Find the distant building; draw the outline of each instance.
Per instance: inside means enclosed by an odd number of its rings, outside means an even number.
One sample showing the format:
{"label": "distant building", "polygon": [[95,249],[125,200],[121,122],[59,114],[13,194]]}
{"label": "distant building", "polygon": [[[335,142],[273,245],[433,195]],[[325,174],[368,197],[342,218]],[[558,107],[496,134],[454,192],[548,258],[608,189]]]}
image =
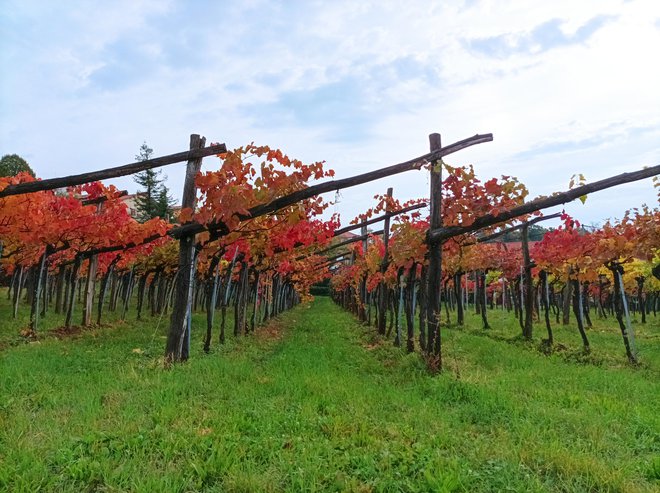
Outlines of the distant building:
{"label": "distant building", "polygon": [[[127,206],[127,211],[132,218],[139,221],[139,212],[137,202],[137,198],[145,193],[126,194],[125,190],[121,196],[116,199]],[[177,222],[179,214],[181,210],[181,206],[172,206],[172,215],[171,222]],[[78,194],[74,196],[79,200],[84,201],[88,199],[88,195],[82,195]],[[56,189],[56,193],[66,194],[66,189]]]}
{"label": "distant building", "polygon": [[[143,193],[136,193],[132,194],[126,195],[120,198],[121,201],[127,205],[128,211],[130,216],[137,220],[139,215],[137,203],[137,197],[145,194]],[[172,212],[171,217],[169,221],[174,223],[178,222],[178,217],[181,210],[181,205],[176,205],[172,207]]]}
{"label": "distant building", "polygon": [[179,223],[179,217],[182,207],[181,205],[174,205],[176,206],[172,206],[172,217],[171,221],[174,225]]}
{"label": "distant building", "polygon": [[348,231],[341,234],[335,237],[339,240],[337,242],[349,240],[353,239],[360,236],[352,232]]}
{"label": "distant building", "polygon": [[[512,241],[508,242],[500,241],[492,241],[484,244],[496,244],[501,246],[508,252],[514,253],[515,252],[522,252],[522,242],[518,241]],[[537,244],[541,241],[528,241],[528,246],[530,250]]]}
{"label": "distant building", "polygon": [[139,215],[137,207],[137,203],[136,200],[138,196],[143,194],[138,193],[134,194],[130,194],[122,196],[119,200],[127,206],[127,211],[131,217],[137,220]]}

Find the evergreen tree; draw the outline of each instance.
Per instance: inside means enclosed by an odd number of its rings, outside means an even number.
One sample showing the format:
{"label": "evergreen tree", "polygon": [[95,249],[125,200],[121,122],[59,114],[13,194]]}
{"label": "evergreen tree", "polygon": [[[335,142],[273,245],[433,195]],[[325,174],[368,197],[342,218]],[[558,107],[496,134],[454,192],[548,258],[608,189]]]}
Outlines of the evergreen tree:
{"label": "evergreen tree", "polygon": [[174,199],[169,195],[167,187],[163,185],[158,195],[156,204],[156,215],[170,222],[173,220],[173,207],[175,203]]}
{"label": "evergreen tree", "polygon": [[[169,196],[169,190],[164,184],[165,177],[161,177],[161,170],[149,169],[136,174],[134,178],[135,182],[143,188],[138,191],[135,202],[139,221],[144,222],[155,217],[160,217],[170,221],[172,215],[172,207],[174,203],[173,199]],[[136,157],[136,161],[144,161],[150,159],[153,153],[153,149],[144,142],[140,148],[139,153]]]}
{"label": "evergreen tree", "polygon": [[26,172],[35,178],[35,174],[25,159],[16,154],[9,154],[3,156],[0,160],[0,176],[14,176],[21,172]]}

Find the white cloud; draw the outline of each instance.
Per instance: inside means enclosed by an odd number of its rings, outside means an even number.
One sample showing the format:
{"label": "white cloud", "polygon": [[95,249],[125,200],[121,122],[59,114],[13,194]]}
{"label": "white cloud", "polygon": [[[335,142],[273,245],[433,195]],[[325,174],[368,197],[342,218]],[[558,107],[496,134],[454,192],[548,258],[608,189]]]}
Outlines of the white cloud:
{"label": "white cloud", "polygon": [[[42,177],[55,176],[129,162],[144,139],[160,154],[179,151],[186,146],[189,132],[202,132],[211,140],[239,146],[253,140],[281,147],[290,154],[308,160],[326,159],[341,178],[426,153],[428,132],[440,131],[446,144],[478,132],[494,132],[496,141],[457,154],[451,162],[473,162],[483,175],[515,174],[526,182],[534,195],[564,188],[572,172],[584,172],[591,180],[660,161],[656,140],[660,127],[660,67],[649,58],[650,47],[660,46],[660,5],[655,0],[574,2],[443,2],[245,2],[220,5],[215,2],[128,2],[78,3],[75,8],[29,1],[15,2],[2,18],[2,28],[22,32],[8,37],[11,43],[2,56],[3,81],[1,98],[0,153],[18,152],[29,159]],[[394,182],[396,194],[404,199],[428,194],[427,177],[415,173],[345,192],[338,208],[348,219],[370,205],[370,197]],[[491,56],[470,48],[472,40],[503,39],[507,56]],[[589,222],[622,213],[623,201],[581,210]],[[175,196],[182,185],[182,174],[174,166],[166,170]],[[655,199],[651,185],[639,185],[630,201]],[[576,39],[582,27],[597,18],[606,19],[584,40]],[[531,38],[540,26],[549,26],[542,45]],[[334,90],[329,99],[314,102]],[[121,184],[133,188],[129,178]]]}

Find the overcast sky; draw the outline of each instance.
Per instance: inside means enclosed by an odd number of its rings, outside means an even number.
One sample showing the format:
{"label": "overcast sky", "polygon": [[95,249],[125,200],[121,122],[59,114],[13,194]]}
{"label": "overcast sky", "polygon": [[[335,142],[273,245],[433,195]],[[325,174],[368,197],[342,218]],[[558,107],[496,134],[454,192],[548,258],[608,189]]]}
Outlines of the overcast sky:
{"label": "overcast sky", "polygon": [[[529,187],[532,197],[566,189],[571,175],[581,172],[590,181],[660,163],[660,0],[448,1],[238,1],[166,0],[60,1],[0,0],[0,154],[17,153],[27,159],[40,178],[53,177],[130,163],[144,140],[160,155],[187,150],[190,133],[201,133],[210,142],[225,142],[230,149],[253,141],[278,148],[305,161],[326,160],[339,179],[409,159],[428,152],[428,133],[440,132],[445,145],[478,133],[494,133],[494,141],[456,154],[445,160],[454,165],[473,163],[480,178],[514,174]],[[658,206],[650,179],[591,195],[584,206],[578,203],[566,209],[585,223],[599,223],[643,203]],[[340,202],[330,210],[340,212],[344,223],[373,204],[372,196],[393,185],[395,196],[403,200],[428,196],[428,178],[424,172],[413,172],[341,192]],[[182,164],[163,168],[174,196],[179,199],[184,173]],[[113,183],[134,192],[137,186],[128,177]],[[217,166],[218,160],[205,158],[205,170]]]}

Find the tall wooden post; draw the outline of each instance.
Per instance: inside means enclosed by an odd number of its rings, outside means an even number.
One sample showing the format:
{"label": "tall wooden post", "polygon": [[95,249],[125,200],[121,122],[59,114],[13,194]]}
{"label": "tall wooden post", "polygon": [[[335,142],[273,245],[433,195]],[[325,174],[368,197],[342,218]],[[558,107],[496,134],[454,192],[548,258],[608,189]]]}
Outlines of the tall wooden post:
{"label": "tall wooden post", "polygon": [[539,282],[541,285],[542,290],[541,293],[541,304],[544,310],[544,315],[548,337],[547,343],[551,348],[553,344],[553,337],[552,328],[550,322],[550,316],[549,314],[550,306],[548,279],[547,273],[544,269],[539,272]]}
{"label": "tall wooden post", "polygon": [[70,273],[69,284],[69,295],[66,301],[66,308],[65,327],[70,327],[72,322],[73,310],[75,302],[75,294],[78,281],[78,273],[82,262],[82,258],[78,253],[74,259],[74,263]]}
{"label": "tall wooden post", "polygon": [[[384,335],[386,331],[386,318],[388,294],[388,290],[385,282],[381,281],[379,292],[378,328],[378,333]],[[389,204],[386,205],[386,215],[384,221],[383,233],[384,255],[381,265],[381,273],[385,273],[388,267],[389,241],[390,217],[389,212],[391,212]],[[391,187],[387,189],[387,195],[388,199],[392,197],[393,193],[393,189]]]}
{"label": "tall wooden post", "polygon": [[[633,329],[631,325],[622,277],[623,271],[623,267],[618,263],[611,263],[608,266],[612,272],[614,277],[615,314],[618,321],[629,361],[633,364],[637,364],[638,360]],[[625,325],[623,319],[625,314]]]}
{"label": "tall wooden post", "polygon": [[523,262],[523,272],[522,283],[523,299],[522,308],[524,311],[524,321],[522,333],[524,339],[531,340],[533,335],[533,309],[534,297],[532,273],[532,263],[530,257],[528,238],[528,222],[522,226],[521,234]]}
{"label": "tall wooden post", "polygon": [[55,308],[54,310],[56,314],[60,314],[63,310],[64,300],[64,290],[66,269],[66,265],[60,265],[57,276],[56,280],[55,295]]}
{"label": "tall wooden post", "polygon": [[17,318],[18,305],[21,297],[21,293],[23,284],[23,280],[24,268],[22,265],[19,265],[15,268],[18,269],[17,279],[14,286],[13,305],[13,319]]}
{"label": "tall wooden post", "polygon": [[[188,354],[186,340],[189,336],[188,323],[188,316],[191,310],[192,294],[191,284],[193,279],[193,274],[195,251],[194,245],[195,241],[195,234],[182,236],[179,241],[179,254],[178,277],[175,289],[174,300],[170,323],[170,328],[166,345],[165,358],[166,364],[187,360]],[[190,208],[194,210],[196,203],[196,195],[195,178],[201,167],[201,158],[188,160],[182,200],[182,208]],[[205,145],[205,138],[193,133],[190,138],[190,150],[202,149]]]}
{"label": "tall wooden post", "polygon": [[48,257],[51,253],[51,249],[50,245],[46,245],[44,252],[41,256],[37,271],[36,269],[34,282],[32,287],[34,291],[31,301],[31,306],[30,323],[29,327],[31,332],[35,334],[38,329],[39,315],[39,305],[43,283],[43,279]]}
{"label": "tall wooden post", "polygon": [[[367,316],[366,305],[368,302],[367,294],[366,275],[363,275],[359,287],[359,294],[360,304],[358,308],[359,310],[359,320],[363,322],[367,321]],[[367,256],[366,255],[368,246],[368,242],[367,235],[368,233],[366,224],[361,227],[361,231],[360,233],[363,239],[362,242],[362,247],[363,255]]]}
{"label": "tall wooden post", "polygon": [[207,330],[204,345],[204,350],[207,354],[210,350],[211,338],[217,301],[219,280],[220,262],[220,255],[213,256],[207,273],[206,288],[209,292],[207,297],[206,304]]}
{"label": "tall wooden post", "polygon": [[464,273],[459,269],[454,275],[454,291],[456,299],[457,315],[457,325],[462,326],[464,323],[464,296],[462,284],[462,280]]}
{"label": "tall wooden post", "polygon": [[[429,265],[427,277],[427,322],[428,338],[426,348],[427,355],[430,356],[429,362],[431,369],[440,371],[442,367],[441,346],[441,337],[439,325],[439,317],[441,306],[442,243],[429,240],[428,246],[429,254]],[[442,166],[441,162],[432,163],[430,178],[430,230],[442,228]],[[431,152],[441,148],[441,135],[433,132],[429,137]]]}
{"label": "tall wooden post", "polygon": [[[82,317],[82,326],[89,326],[92,321],[93,302],[94,300],[96,275],[98,267],[98,255],[92,255],[89,259],[87,275],[85,287]],[[103,206],[103,202],[99,202],[97,206],[96,214],[99,215],[101,213]]]}
{"label": "tall wooden post", "polygon": [[102,279],[101,283],[100,290],[97,307],[97,325],[101,324],[104,303],[108,285],[110,279],[113,274],[114,268],[118,261],[120,260],[121,256],[117,255],[111,262],[105,274]]}

